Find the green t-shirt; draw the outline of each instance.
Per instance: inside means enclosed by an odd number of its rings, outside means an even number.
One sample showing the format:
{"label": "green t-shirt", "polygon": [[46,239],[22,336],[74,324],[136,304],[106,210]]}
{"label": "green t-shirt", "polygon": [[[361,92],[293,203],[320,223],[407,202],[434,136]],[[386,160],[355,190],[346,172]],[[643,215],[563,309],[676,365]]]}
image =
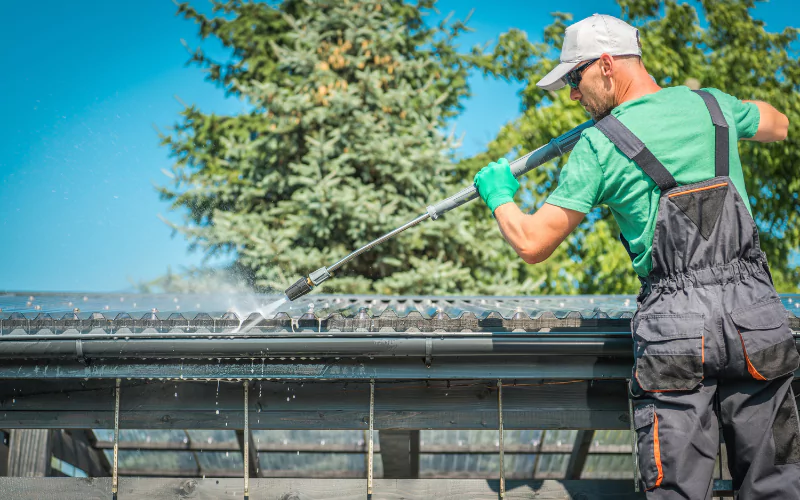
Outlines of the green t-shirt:
{"label": "green t-shirt", "polygon": [[[561,171],[557,187],[546,200],[549,204],[586,213],[596,206],[605,205],[610,209],[636,257],[632,265],[639,276],[647,276],[652,269],[651,250],[659,203],[660,189],[635,163],[624,156],[603,133],[593,127],[583,131],[567,163]],[[623,103],[610,112],[635,134],[674,177],[679,186],[709,179],[715,177],[715,133],[708,110],[701,98],[687,87],[678,85]],[[712,93],[719,103],[729,127],[730,139],[730,177],[748,209],[752,213],[745,187],[737,143],[738,139],[752,137],[758,129],[760,115],[757,107],[715,89],[704,89]]]}

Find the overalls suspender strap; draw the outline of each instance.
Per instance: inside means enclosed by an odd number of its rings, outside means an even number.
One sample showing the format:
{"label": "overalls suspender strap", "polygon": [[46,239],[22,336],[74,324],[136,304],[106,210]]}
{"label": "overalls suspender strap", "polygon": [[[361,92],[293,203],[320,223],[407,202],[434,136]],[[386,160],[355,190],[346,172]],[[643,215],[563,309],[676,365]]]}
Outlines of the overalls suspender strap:
{"label": "overalls suspender strap", "polygon": [[677,186],[677,183],[672,175],[663,165],[635,135],[613,115],[609,115],[595,124],[595,128],[599,129],[620,151],[637,164],[658,186],[664,192]]}
{"label": "overalls suspender strap", "polygon": [[[668,190],[678,186],[673,176],[639,139],[613,115],[609,115],[596,123],[594,127],[599,130],[627,157],[638,165],[658,186],[662,193]],[[715,176],[729,176],[729,141],[728,126],[717,100],[707,91],[697,90],[693,91],[700,96],[708,109],[715,129]]]}
{"label": "overalls suspender strap", "polygon": [[[594,125],[599,130],[627,157],[638,165],[657,185],[662,193],[679,186],[672,175],[644,144],[641,140],[637,137],[613,115],[608,115]],[[717,100],[708,91],[696,90],[695,92],[701,97],[709,112],[715,129],[715,177],[729,176],[729,141],[728,126]],[[620,240],[633,261],[638,256],[631,251],[629,243],[621,233]]]}
{"label": "overalls suspender strap", "polygon": [[729,138],[728,125],[724,117],[717,100],[709,92],[701,90],[696,90],[695,92],[702,98],[710,113],[713,124],[715,128],[715,176],[729,176]]}

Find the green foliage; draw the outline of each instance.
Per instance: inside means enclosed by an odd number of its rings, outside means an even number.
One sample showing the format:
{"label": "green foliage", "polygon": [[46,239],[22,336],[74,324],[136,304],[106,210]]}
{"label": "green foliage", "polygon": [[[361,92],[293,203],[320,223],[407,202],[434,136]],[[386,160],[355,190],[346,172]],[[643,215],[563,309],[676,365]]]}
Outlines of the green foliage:
{"label": "green foliage", "polygon": [[[456,37],[467,29],[462,21],[446,21],[430,28],[422,17],[432,10],[434,0],[421,0],[415,6],[396,1],[317,1],[287,0],[276,6],[235,1],[213,3],[218,17],[208,17],[183,3],[178,12],[199,24],[201,36],[214,36],[234,51],[230,62],[218,63],[197,50],[192,61],[209,69],[208,78],[249,105],[251,112],[235,116],[208,115],[190,105],[170,135],[161,136],[174,158],[175,185],[159,187],[163,198],[172,201],[174,208],[189,208],[186,223],[175,228],[208,254],[236,252],[234,271],[260,290],[281,290],[298,277],[323,265],[329,265],[355,249],[419,215],[426,205],[459,190],[465,181],[456,175],[450,152],[457,143],[440,133],[448,119],[457,115],[469,90],[466,82],[471,62],[456,50]],[[325,284],[325,290],[358,293],[498,293],[505,290],[497,278],[498,263],[512,263],[511,254],[485,211],[478,228],[457,214],[417,228],[360,257]],[[493,231],[490,245],[483,242],[485,230]]]}
{"label": "green foliage", "polygon": [[[767,33],[762,22],[752,17],[754,0],[702,1],[700,13],[693,5],[673,1],[620,0],[623,17],[642,31],[643,63],[661,86],[691,84],[717,88],[740,98],[767,101],[787,115],[791,123],[788,140],[772,144],[739,142],[747,187],[760,233],[762,246],[768,257],[778,290],[786,292],[797,291],[800,284],[800,270],[791,260],[800,243],[800,178],[796,172],[800,159],[800,138],[796,131],[800,118],[798,91],[800,76],[797,53],[791,46],[797,39],[798,29],[788,28],[780,33]],[[587,118],[579,104],[569,101],[567,91],[549,92],[535,87],[535,82],[554,65],[563,37],[563,32],[572,16],[557,13],[554,23],[546,29],[544,43],[536,44],[527,41],[523,33],[514,30],[505,34],[490,54],[474,54],[476,64],[488,74],[526,82],[522,97],[524,110],[522,116],[502,130],[487,152],[462,162],[458,169],[463,175],[510,151],[532,149]],[[562,274],[571,277],[578,293],[600,293],[635,292],[637,284],[623,247],[614,241],[619,230],[607,210],[597,210],[562,248],[571,259],[563,259]],[[556,182],[563,157],[529,176],[533,205],[539,206]],[[707,21],[707,28],[700,28],[699,15]]]}
{"label": "green foliage", "polygon": [[[301,275],[336,261],[358,247],[416,217],[429,205],[468,185],[478,169],[502,156],[515,157],[586,121],[586,113],[563,92],[543,92],[533,84],[556,63],[569,14],[557,14],[542,43],[531,43],[519,29],[503,34],[490,50],[458,51],[458,36],[468,29],[464,22],[446,20],[433,27],[424,22],[436,0],[419,0],[416,5],[394,0],[285,0],[275,5],[237,0],[213,1],[213,16],[203,15],[188,4],[180,4],[178,12],[197,24],[202,37],[214,37],[232,51],[228,61],[214,61],[198,49],[190,61],[207,69],[207,79],[248,105],[249,112],[233,116],[208,114],[188,105],[171,133],[160,136],[175,160],[173,185],[158,187],[162,197],[188,213],[185,223],[174,227],[208,255],[233,253],[233,273],[258,290],[282,290]],[[547,262],[534,266],[524,264],[502,238],[486,206],[474,202],[434,222],[422,224],[359,257],[323,285],[324,292],[448,294],[633,293],[638,283],[617,237],[618,228],[606,210],[596,210]],[[642,29],[646,65],[661,85],[679,84],[691,78],[743,98],[764,99],[787,113],[794,124],[800,119],[800,105],[796,97],[800,68],[789,45],[797,36],[793,28],[774,35],[750,17],[751,0],[703,3],[708,29],[700,29],[695,8],[670,1],[620,0],[623,16]],[[790,132],[790,141],[773,145],[744,144],[741,148],[749,192],[759,195],[754,207],[779,288],[796,289],[800,273],[788,265],[790,251],[798,249],[798,139]],[[473,67],[487,74],[528,83],[521,95],[523,110],[519,118],[505,126],[482,154],[455,163],[451,152],[458,143],[440,132],[461,110],[470,93],[466,78]],[[559,168],[567,158],[558,158],[522,179],[524,208],[536,209],[557,183]]]}

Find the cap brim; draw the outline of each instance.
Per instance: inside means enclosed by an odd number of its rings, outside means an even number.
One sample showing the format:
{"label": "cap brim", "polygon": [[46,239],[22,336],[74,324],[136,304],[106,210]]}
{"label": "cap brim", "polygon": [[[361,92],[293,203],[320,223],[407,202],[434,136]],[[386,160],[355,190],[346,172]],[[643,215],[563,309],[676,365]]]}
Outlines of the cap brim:
{"label": "cap brim", "polygon": [[567,83],[563,80],[567,73],[573,69],[576,63],[574,62],[568,62],[564,63],[561,63],[557,66],[536,84],[537,86],[546,90],[554,91],[563,88]]}

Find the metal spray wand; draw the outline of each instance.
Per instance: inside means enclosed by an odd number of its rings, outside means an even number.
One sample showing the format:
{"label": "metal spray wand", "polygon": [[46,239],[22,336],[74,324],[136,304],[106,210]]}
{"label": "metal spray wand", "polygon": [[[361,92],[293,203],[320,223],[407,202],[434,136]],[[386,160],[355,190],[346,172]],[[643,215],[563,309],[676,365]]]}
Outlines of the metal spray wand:
{"label": "metal spray wand", "polygon": [[[435,204],[428,206],[426,213],[382,236],[354,251],[329,267],[322,267],[299,280],[286,289],[285,293],[288,299],[292,301],[308,293],[314,288],[331,277],[335,271],[356,257],[407,229],[415,226],[428,219],[436,220],[444,214],[478,197],[477,190],[474,185],[468,187],[449,197]],[[572,150],[580,137],[581,131],[594,125],[594,121],[590,120],[578,126],[564,134],[552,140],[547,144],[511,162],[510,167],[514,176],[519,177],[531,170],[547,162]]]}

